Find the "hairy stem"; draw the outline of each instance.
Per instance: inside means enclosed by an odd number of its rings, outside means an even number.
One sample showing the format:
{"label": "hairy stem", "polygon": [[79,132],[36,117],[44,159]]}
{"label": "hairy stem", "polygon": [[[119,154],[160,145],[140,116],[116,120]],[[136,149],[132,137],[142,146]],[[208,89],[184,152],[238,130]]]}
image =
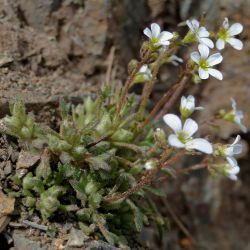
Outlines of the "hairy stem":
{"label": "hairy stem", "polygon": [[128,77],[125,83],[121,96],[120,101],[118,102],[114,120],[117,121],[118,117],[119,118],[122,107],[124,105],[126,97],[128,93],[130,87],[134,80],[136,75],[140,69],[148,60],[149,55],[147,54],[140,60],[142,61],[138,62],[135,68],[132,72]]}
{"label": "hairy stem", "polygon": [[150,184],[153,180],[156,174],[158,173],[159,169],[164,168],[175,162],[177,160],[186,153],[185,152],[183,149],[182,151],[180,151],[175,155],[169,159],[170,160],[165,161],[165,155],[159,161],[159,168],[148,171],[143,175],[138,183],[134,186],[128,190],[124,192],[114,196],[107,196],[105,200],[105,201],[110,202],[116,201],[122,199],[124,199],[135,193],[145,186]]}

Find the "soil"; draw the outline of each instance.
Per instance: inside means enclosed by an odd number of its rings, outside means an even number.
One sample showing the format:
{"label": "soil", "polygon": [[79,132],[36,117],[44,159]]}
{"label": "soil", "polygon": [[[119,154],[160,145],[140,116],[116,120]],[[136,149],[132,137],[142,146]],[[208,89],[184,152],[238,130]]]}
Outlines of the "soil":
{"label": "soil", "polygon": [[[244,24],[245,30],[242,36],[245,45],[243,51],[226,50],[224,57],[225,62],[221,68],[226,79],[221,82],[210,80],[205,84],[187,89],[186,94],[196,93],[201,101],[201,105],[206,107],[205,117],[211,116],[217,112],[219,107],[228,107],[231,96],[236,99],[239,106],[246,114],[245,124],[250,124],[250,75],[249,71],[250,55],[250,0],[235,1],[229,0],[184,1],[140,0],[136,1],[86,0],[0,0],[0,118],[7,114],[9,103],[20,97],[25,101],[27,108],[35,113],[37,120],[55,126],[57,119],[56,109],[61,98],[75,102],[79,102],[83,96],[100,88],[101,84],[111,79],[118,82],[126,77],[126,66],[129,60],[138,55],[138,49],[143,38],[142,30],[148,23],[155,21],[172,31],[177,24],[191,16],[199,16],[205,9],[209,25],[219,25],[225,15]],[[170,231],[165,233],[162,244],[155,238],[154,227],[146,228],[142,235],[142,239],[149,248],[179,250],[179,249],[246,250],[250,249],[250,214],[250,198],[249,194],[250,186],[249,152],[250,134],[242,134],[245,149],[239,161],[241,168],[240,179],[236,184],[226,180],[213,180],[202,171],[189,177],[185,177],[164,184],[167,191],[167,197],[159,202],[162,212],[169,220],[171,227]],[[178,73],[178,68],[163,68],[158,85],[151,99],[156,100],[161,92],[169,86],[166,82],[173,82]],[[7,140],[1,137],[0,144],[1,171],[6,168],[8,160],[7,154],[10,147],[17,153],[17,149]],[[221,123],[223,129],[215,136],[226,143],[232,135],[241,133],[237,127]],[[35,242],[31,243],[31,248],[21,248],[20,237],[29,236],[28,231],[21,231],[21,236],[14,239],[15,249],[43,249]],[[0,237],[0,250],[8,248],[3,233]],[[115,70],[111,76],[107,72],[112,58]],[[188,234],[174,218],[173,212],[187,229]],[[210,129],[204,125],[202,134],[207,135]],[[205,119],[202,113],[196,117],[201,122]]]}

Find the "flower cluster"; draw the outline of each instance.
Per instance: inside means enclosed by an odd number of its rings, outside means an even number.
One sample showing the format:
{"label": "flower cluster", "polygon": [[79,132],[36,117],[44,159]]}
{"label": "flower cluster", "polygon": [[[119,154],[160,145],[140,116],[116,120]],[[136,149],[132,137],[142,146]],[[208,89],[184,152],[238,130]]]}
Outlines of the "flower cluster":
{"label": "flower cluster", "polygon": [[[209,55],[209,49],[214,48],[214,42],[209,38],[210,34],[205,27],[202,27],[198,21],[194,19],[195,20],[187,20],[186,23],[190,30],[186,36],[183,40],[183,42],[198,42],[199,44],[198,48],[199,52],[196,51],[191,53],[191,59],[198,67],[198,74],[201,79],[208,79],[210,75],[214,77],[219,80],[223,80],[223,76],[220,71],[217,70],[211,67],[218,64],[224,59],[220,53],[216,53],[210,56]],[[239,34],[243,31],[243,27],[240,23],[236,23],[230,26],[229,25],[228,18],[225,18],[224,22],[217,35],[216,48],[220,50],[224,49],[225,43],[229,43],[233,47],[238,50],[240,50],[243,48],[243,44],[240,40],[235,38],[234,36]]]}
{"label": "flower cluster", "polygon": [[[208,79],[210,75],[214,77],[219,80],[223,79],[222,73],[218,70],[212,67],[222,62],[223,58],[221,54],[218,52],[211,55],[209,50],[215,48],[212,38],[216,38],[216,47],[219,51],[225,48],[225,43],[229,43],[234,49],[241,50],[243,47],[243,43],[238,39],[234,37],[243,31],[243,26],[239,23],[235,23],[230,26],[229,23],[228,18],[225,19],[217,34],[211,33],[205,27],[201,25],[199,21],[194,19],[185,21],[187,26],[190,29],[182,41],[183,44],[190,43],[198,43],[198,51],[191,52],[191,59],[194,65],[194,72],[198,71],[198,78],[203,80]],[[145,28],[143,32],[149,39],[150,45],[153,50],[164,51],[170,44],[174,37],[174,33],[167,31],[162,31],[159,25],[153,22],[149,28]],[[173,55],[168,58],[168,62],[170,62],[177,66],[178,64],[184,61],[180,58]],[[196,82],[199,82],[195,73],[194,78]]]}
{"label": "flower cluster", "polygon": [[171,114],[167,114],[162,117],[164,121],[174,132],[174,134],[170,134],[168,138],[168,143],[172,146],[178,148],[184,148],[189,151],[193,150],[197,150],[204,153],[208,154],[212,154],[213,148],[211,144],[206,140],[202,138],[193,138],[193,136],[198,130],[198,124],[192,119],[188,117],[196,110],[200,110],[204,108],[200,107],[195,107],[195,99],[193,96],[189,95],[187,98],[183,96],[181,99],[180,111],[182,117],[185,121],[183,126],[181,119],[177,115]]}
{"label": "flower cluster", "polygon": [[241,137],[238,135],[235,140],[231,145],[227,146],[221,145],[217,146],[217,147],[214,153],[215,157],[220,156],[226,159],[227,160],[227,164],[224,164],[224,171],[226,176],[233,180],[237,180],[237,174],[239,173],[240,169],[238,165],[237,161],[234,156],[240,154],[242,151],[242,145],[240,142]]}
{"label": "flower cluster", "polygon": [[[222,173],[228,177],[232,180],[237,180],[237,175],[240,170],[237,161],[234,156],[240,154],[242,151],[242,145],[240,142],[241,137],[238,135],[235,140],[231,145],[225,145],[217,144],[213,145],[205,139],[201,138],[193,138],[193,136],[198,130],[198,124],[194,120],[188,117],[196,110],[202,110],[204,107],[195,107],[195,98],[190,95],[188,97],[182,96],[181,100],[180,111],[182,119],[180,119],[177,115],[173,114],[167,114],[163,116],[164,122],[172,129],[174,133],[168,136],[168,143],[171,147],[187,149],[185,150],[190,151],[196,150],[209,155],[213,154],[215,158],[221,157],[226,160],[226,163],[220,164],[215,164],[215,171]],[[157,141],[164,141],[162,138],[164,136],[161,129],[158,128],[155,133],[159,138],[162,137]],[[235,101],[233,99],[234,115],[237,114]],[[182,125],[182,121],[184,121],[184,125]]]}

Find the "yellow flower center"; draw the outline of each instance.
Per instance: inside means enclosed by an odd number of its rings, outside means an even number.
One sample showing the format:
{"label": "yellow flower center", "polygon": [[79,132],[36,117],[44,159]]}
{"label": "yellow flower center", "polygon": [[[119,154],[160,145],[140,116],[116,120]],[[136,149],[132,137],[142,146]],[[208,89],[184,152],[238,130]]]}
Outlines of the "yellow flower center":
{"label": "yellow flower center", "polygon": [[205,60],[207,59],[201,58],[200,59],[199,64],[202,69],[206,70],[208,67],[209,66],[207,61]]}

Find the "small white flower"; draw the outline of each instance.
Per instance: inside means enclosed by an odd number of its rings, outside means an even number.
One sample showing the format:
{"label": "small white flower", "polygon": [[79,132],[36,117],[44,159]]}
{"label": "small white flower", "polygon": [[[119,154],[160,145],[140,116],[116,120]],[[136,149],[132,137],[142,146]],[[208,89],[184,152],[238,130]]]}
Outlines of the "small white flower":
{"label": "small white flower", "polygon": [[196,110],[202,110],[205,108],[201,107],[195,107],[195,100],[194,96],[190,95],[188,97],[182,96],[181,100],[180,111],[181,114],[183,118],[187,118],[188,117]]}
{"label": "small white flower", "polygon": [[177,66],[181,63],[183,63],[183,59],[175,55],[171,55],[168,59],[168,62],[171,63],[175,66]]}
{"label": "small white flower", "polygon": [[242,151],[242,145],[243,144],[239,143],[241,139],[240,135],[237,135],[236,139],[235,140],[230,146],[225,148],[224,152],[226,157],[228,158],[232,158],[233,156],[241,153]]}
{"label": "small white flower", "polygon": [[146,65],[144,65],[140,68],[139,72],[143,77],[145,81],[147,81],[151,79],[152,75],[150,68],[149,69],[148,65],[144,64]]}
{"label": "small white flower", "polygon": [[[227,177],[231,179],[232,180],[236,181],[238,179],[237,175],[240,171],[240,170],[239,166],[234,164],[235,165],[228,164],[225,166],[225,170]],[[237,165],[237,162],[236,163]]]}
{"label": "small white flower", "polygon": [[247,132],[247,128],[242,124],[242,120],[244,117],[244,115],[242,111],[238,110],[237,111],[237,106],[236,101],[232,98],[231,97],[232,109],[233,109],[232,112],[232,116],[233,120],[232,121],[238,125],[239,125],[242,131],[242,132],[246,133]]}
{"label": "small white flower", "polygon": [[151,29],[147,28],[144,29],[143,33],[148,37],[149,37],[152,44],[159,46],[166,46],[170,44],[170,42],[169,40],[173,38],[173,34],[167,31],[162,31],[161,33],[161,29],[159,25],[155,23],[152,23],[151,25]]}
{"label": "small white flower", "polygon": [[217,40],[216,45],[217,49],[221,50],[224,49],[226,41],[228,43],[234,48],[238,50],[241,50],[243,47],[243,43],[238,39],[237,39],[233,37],[241,33],[243,29],[243,26],[239,23],[235,23],[230,26],[229,25],[228,18],[225,18],[223,24],[218,33],[218,35],[219,39]]}
{"label": "small white flower", "polygon": [[212,145],[206,140],[202,138],[199,138],[193,139],[193,135],[198,129],[198,125],[194,120],[190,119],[190,118],[186,120],[183,127],[182,128],[182,123],[180,118],[177,116],[173,114],[166,114],[163,118],[164,122],[176,133],[174,134],[170,134],[168,138],[168,142],[171,146],[179,148],[184,148],[188,150],[192,150],[194,149],[203,152],[207,154],[211,154],[213,151]]}
{"label": "small white flower", "polygon": [[199,66],[198,70],[199,76],[201,79],[208,79],[210,75],[214,77],[219,80],[223,80],[223,76],[220,71],[219,71],[211,67],[218,64],[223,60],[223,58],[220,53],[216,53],[209,56],[209,49],[207,46],[200,44],[199,44],[198,48],[199,52],[197,51],[191,53],[191,59]]}
{"label": "small white flower", "polygon": [[240,170],[237,161],[234,156],[240,154],[242,151],[242,145],[240,142],[241,138],[238,134],[234,142],[230,145],[225,147],[226,146],[219,146],[215,151],[215,156],[221,156],[227,160],[228,164],[224,165],[223,168],[225,173],[229,178],[233,180],[237,180],[237,178],[236,174],[238,174]]}
{"label": "small white flower", "polygon": [[209,47],[210,48],[214,48],[214,44],[212,40],[208,38],[210,33],[207,31],[205,27],[200,27],[200,23],[196,20],[195,19],[193,20],[187,20],[186,23],[190,30],[192,34],[195,38],[200,44],[203,44]]}

